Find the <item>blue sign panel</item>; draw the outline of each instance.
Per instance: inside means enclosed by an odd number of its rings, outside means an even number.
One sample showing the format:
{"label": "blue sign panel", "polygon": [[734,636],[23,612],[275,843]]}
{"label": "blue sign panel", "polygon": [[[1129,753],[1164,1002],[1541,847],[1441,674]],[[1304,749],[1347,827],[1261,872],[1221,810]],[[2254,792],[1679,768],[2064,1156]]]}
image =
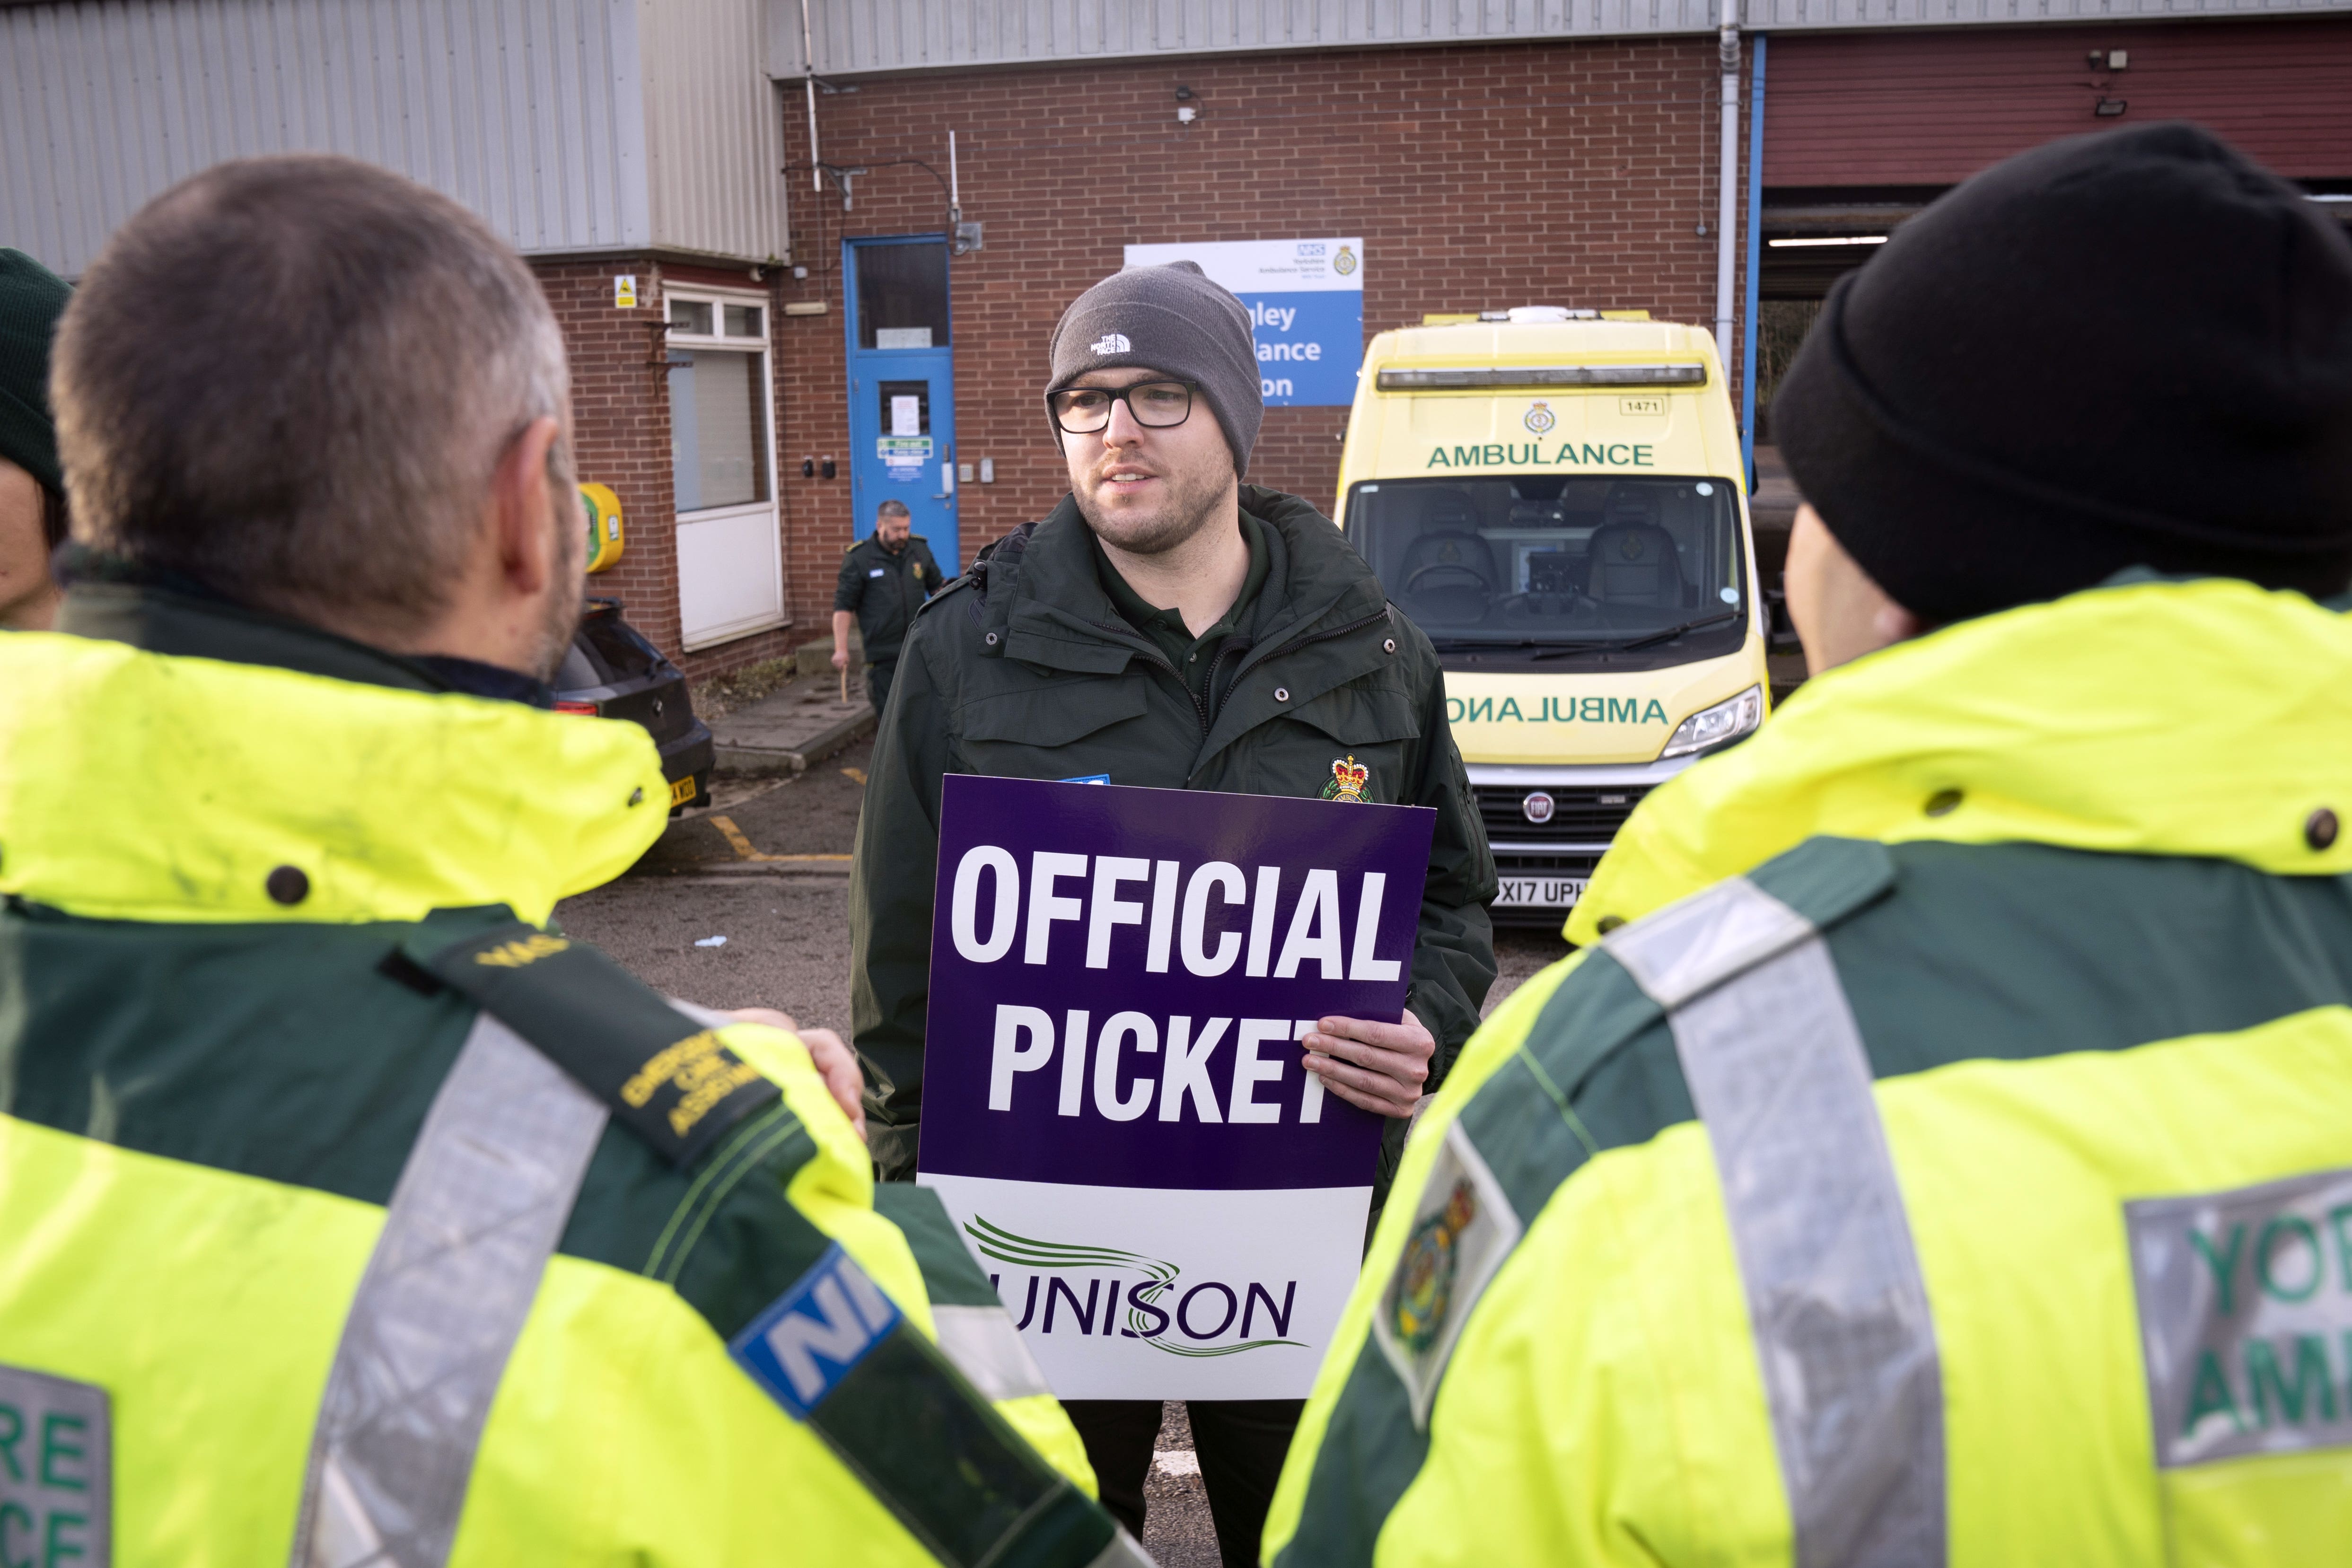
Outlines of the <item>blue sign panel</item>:
{"label": "blue sign panel", "polygon": [[1267,406],[1344,406],[1352,402],[1362,354],[1362,242],[1357,237],[1322,239],[1128,246],[1124,260],[1129,267],[1190,260],[1201,266],[1208,277],[1234,294],[1250,309],[1264,398]]}

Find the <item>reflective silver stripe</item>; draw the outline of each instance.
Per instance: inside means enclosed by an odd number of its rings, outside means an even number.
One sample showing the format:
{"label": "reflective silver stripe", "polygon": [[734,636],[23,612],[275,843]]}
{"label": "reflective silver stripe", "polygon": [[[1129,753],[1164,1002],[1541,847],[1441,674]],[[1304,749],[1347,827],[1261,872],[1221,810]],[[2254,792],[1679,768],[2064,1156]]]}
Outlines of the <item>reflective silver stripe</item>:
{"label": "reflective silver stripe", "polygon": [[446,1561],[462,1510],[488,1411],[606,1121],[606,1108],[506,1026],[482,1013],[436,1098],[403,1170],[343,1329],[317,1423],[291,1558],[294,1568],[430,1568]]}
{"label": "reflective silver stripe", "polygon": [[[1740,880],[1674,907],[1676,924],[1611,949],[1636,948],[1640,963],[1625,966],[1666,1007],[1685,1079],[1711,1140],[1746,1293],[1794,1530],[1797,1568],[1935,1568],[1947,1559],[1946,1459],[1939,1361],[1930,1308],[1853,1017],[1824,942],[1796,912]],[[1670,933],[1689,946],[1674,952]]]}
{"label": "reflective silver stripe", "polygon": [[932,1307],[939,1347],[984,1398],[993,1401],[1052,1393],[1050,1387],[1007,1312],[1002,1306],[944,1306]]}
{"label": "reflective silver stripe", "polygon": [[1144,1550],[1123,1528],[1116,1528],[1113,1539],[1088,1564],[1088,1568],[1156,1568],[1155,1561]]}
{"label": "reflective silver stripe", "polygon": [[1671,1011],[1727,978],[1813,936],[1813,927],[1803,916],[1743,878],[1735,878],[1680,901],[1612,933],[1601,944],[1658,1004]]}

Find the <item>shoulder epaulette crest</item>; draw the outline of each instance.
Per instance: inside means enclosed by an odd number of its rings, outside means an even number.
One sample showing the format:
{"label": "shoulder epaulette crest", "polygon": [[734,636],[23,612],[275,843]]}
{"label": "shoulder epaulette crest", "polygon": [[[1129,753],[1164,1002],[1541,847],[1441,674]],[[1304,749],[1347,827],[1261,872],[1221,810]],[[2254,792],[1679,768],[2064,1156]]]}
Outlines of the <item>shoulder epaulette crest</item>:
{"label": "shoulder epaulette crest", "polygon": [[780,1088],[720,1041],[715,1030],[682,1012],[598,949],[519,923],[408,957],[441,982],[468,998],[525,1039],[608,1106],[614,1115],[677,1165],[689,1166],[741,1120],[779,1098]]}

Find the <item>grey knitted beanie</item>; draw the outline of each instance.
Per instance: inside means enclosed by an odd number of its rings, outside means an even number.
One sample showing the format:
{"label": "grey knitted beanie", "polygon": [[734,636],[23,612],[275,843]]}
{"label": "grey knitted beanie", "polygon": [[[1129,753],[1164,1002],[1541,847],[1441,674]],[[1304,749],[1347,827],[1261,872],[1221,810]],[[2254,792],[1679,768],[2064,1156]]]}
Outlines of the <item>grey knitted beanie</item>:
{"label": "grey knitted beanie", "polygon": [[1209,280],[1195,262],[1181,261],[1124,270],[1091,287],[1065,311],[1051,340],[1049,395],[1092,371],[1130,367],[1151,369],[1196,384],[1232,448],[1237,475],[1244,473],[1263,421],[1264,404],[1249,312],[1233,294]]}

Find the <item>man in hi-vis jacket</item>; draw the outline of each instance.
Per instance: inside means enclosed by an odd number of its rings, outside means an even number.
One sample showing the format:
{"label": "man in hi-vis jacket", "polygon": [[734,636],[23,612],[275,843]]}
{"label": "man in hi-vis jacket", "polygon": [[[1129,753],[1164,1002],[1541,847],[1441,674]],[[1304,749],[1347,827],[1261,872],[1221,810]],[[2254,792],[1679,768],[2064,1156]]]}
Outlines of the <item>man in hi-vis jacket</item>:
{"label": "man in hi-vis jacket", "polygon": [[902,1229],[876,1210],[847,1049],[779,1015],[721,1015],[673,1004],[549,922],[556,900],[618,875],[662,832],[667,790],[653,744],[638,726],[554,714],[548,687],[582,611],[583,529],[569,461],[569,379],[559,329],[532,275],[474,215],[394,174],[347,160],[294,156],[222,164],[159,196],[117,232],[76,289],[57,345],[57,408],[77,549],[57,632],[0,632],[0,1559],[99,1564],[895,1564],[1139,1562],[1093,1500],[1079,1444],[934,1205]]}
{"label": "man in hi-vis jacket", "polygon": [[1448,1564],[2324,1568],[2352,1543],[2352,249],[2332,214],[2194,127],[2164,124],[2054,143],[1996,166],[1935,204],[1836,287],[1780,392],[1771,421],[1802,494],[1786,588],[1813,677],[1752,739],[1682,774],[1643,800],[1568,924],[1578,952],[1498,1008],[1423,1119],[1292,1452],[1265,1542],[1275,1566]]}

